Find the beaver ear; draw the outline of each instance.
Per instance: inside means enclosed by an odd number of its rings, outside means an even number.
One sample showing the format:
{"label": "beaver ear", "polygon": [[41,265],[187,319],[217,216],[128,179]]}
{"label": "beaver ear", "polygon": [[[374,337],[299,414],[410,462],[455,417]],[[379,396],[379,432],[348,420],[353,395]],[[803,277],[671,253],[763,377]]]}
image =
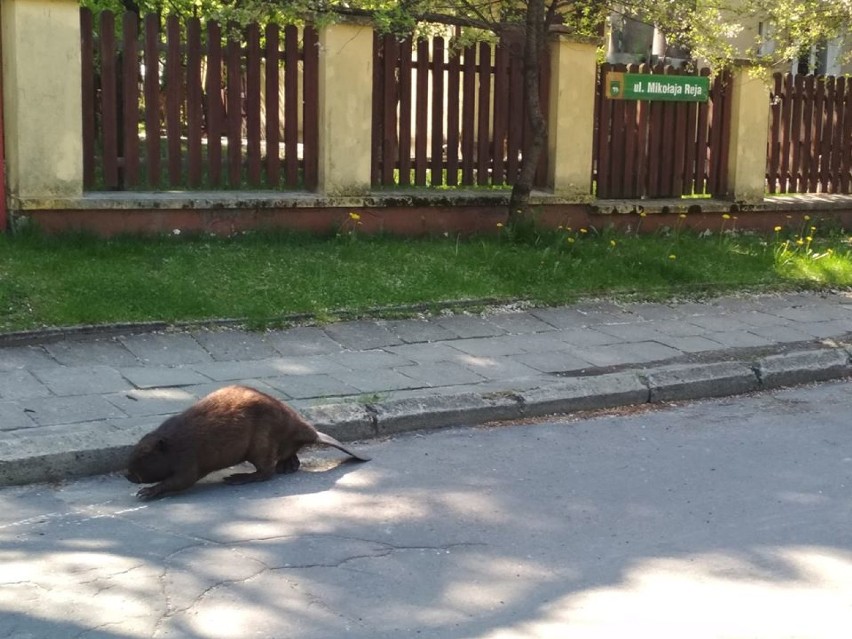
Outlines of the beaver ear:
{"label": "beaver ear", "polygon": [[159,452],[165,452],[168,448],[167,442],[166,439],[160,438],[162,439],[158,439],[155,445],[155,449]]}

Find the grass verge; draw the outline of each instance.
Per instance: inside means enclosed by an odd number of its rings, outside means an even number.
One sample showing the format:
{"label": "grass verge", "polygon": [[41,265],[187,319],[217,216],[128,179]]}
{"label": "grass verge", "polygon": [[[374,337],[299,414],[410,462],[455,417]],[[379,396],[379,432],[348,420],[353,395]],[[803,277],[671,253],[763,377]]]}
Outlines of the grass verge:
{"label": "grass verge", "polygon": [[376,307],[477,299],[524,300],[548,304],[566,303],[588,296],[626,297],[657,300],[686,295],[744,290],[762,291],[812,287],[846,287],[852,285],[852,254],[846,234],[836,231],[819,237],[816,228],[780,229],[771,237],[732,233],[704,236],[676,229],[644,236],[580,229],[535,233],[521,242],[504,231],[492,237],[409,239],[360,235],[354,217],[350,226],[331,238],[275,233],[253,233],[227,239],[208,236],[100,239],[84,236],[43,237],[35,233],[0,236],[0,332],[71,325],[160,320],[169,322],[245,317],[250,325],[262,326],[293,313],[308,313],[330,319],[335,311],[366,312]]}

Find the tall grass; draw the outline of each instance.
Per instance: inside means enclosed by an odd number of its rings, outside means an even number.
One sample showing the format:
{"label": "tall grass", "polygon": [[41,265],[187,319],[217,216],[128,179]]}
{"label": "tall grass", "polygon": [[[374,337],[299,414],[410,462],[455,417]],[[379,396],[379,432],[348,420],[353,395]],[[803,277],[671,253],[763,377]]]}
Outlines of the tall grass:
{"label": "tall grass", "polygon": [[231,238],[174,235],[152,238],[125,237],[106,240],[80,235],[45,237],[35,233],[0,236],[0,331],[114,322],[160,320],[168,322],[217,318],[244,318],[257,326],[297,312],[329,317],[338,311],[367,312],[378,307],[484,299],[525,300],[548,304],[567,303],[589,295],[654,299],[737,290],[773,290],[821,286],[844,287],[852,284],[852,257],[847,236],[839,231],[820,235],[816,229],[779,229],[769,237],[736,233],[733,220],[726,233],[704,236],[677,227],[648,236],[584,228],[536,231],[520,239],[501,227],[493,235],[465,239],[453,236],[413,239],[362,235],[355,215],[335,237],[319,237],[288,233],[250,233]]}

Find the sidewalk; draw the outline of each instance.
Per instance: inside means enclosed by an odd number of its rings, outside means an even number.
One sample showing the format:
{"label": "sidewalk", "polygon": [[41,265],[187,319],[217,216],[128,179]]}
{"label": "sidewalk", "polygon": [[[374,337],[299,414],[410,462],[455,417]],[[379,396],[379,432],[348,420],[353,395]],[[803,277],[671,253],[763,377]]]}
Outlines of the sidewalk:
{"label": "sidewalk", "polygon": [[157,332],[116,336],[81,335],[49,336],[35,345],[0,345],[0,485],[37,482],[122,469],[130,446],[164,419],[216,388],[233,383],[248,384],[292,403],[321,429],[343,440],[362,439],[411,430],[621,406],[726,395],[842,377],[852,373],[847,345],[852,347],[852,295],[803,293],[719,298],[702,303],[654,304],[587,303],[564,307],[496,311],[482,315],[452,315],[400,321],[358,321],[257,333],[229,329]]}

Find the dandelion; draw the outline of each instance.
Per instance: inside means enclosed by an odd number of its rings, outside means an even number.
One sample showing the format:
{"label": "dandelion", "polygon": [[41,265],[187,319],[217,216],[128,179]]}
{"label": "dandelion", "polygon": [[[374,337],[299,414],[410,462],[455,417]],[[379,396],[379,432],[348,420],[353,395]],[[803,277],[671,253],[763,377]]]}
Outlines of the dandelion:
{"label": "dandelion", "polygon": [[497,228],[503,228],[503,223],[499,222],[496,225]]}
{"label": "dandelion", "polygon": [[806,215],[802,218],[806,221],[808,221],[812,218],[808,215]]}
{"label": "dandelion", "polygon": [[177,236],[181,234],[181,230],[179,229],[174,229],[172,232],[173,235]]}
{"label": "dandelion", "polygon": [[615,247],[617,243],[615,240],[610,240],[610,245],[611,247]]}
{"label": "dandelion", "polygon": [[643,211],[644,212],[640,212],[639,215],[641,217],[646,217],[647,215],[647,213]]}
{"label": "dandelion", "polygon": [[669,254],[668,257],[669,260],[673,260],[677,259],[677,258],[676,254]]}
{"label": "dandelion", "polygon": [[684,213],[683,213],[679,215],[680,220],[681,219],[684,219],[688,216]]}
{"label": "dandelion", "polygon": [[813,241],[813,237],[812,236],[808,236],[805,238],[808,243],[809,243]]}
{"label": "dandelion", "polygon": [[816,232],[816,230],[817,230],[815,226],[811,226],[810,228],[811,232]]}
{"label": "dandelion", "polygon": [[566,237],[567,243],[572,244],[575,242],[575,238],[571,237],[568,237],[567,239]]}
{"label": "dandelion", "polygon": [[585,228],[581,228],[579,231],[580,233],[585,234],[589,231]]}
{"label": "dandelion", "polygon": [[797,238],[796,243],[798,246],[802,246],[804,244],[804,240],[801,238]]}
{"label": "dandelion", "polygon": [[775,226],[774,229],[775,232],[777,233],[781,231],[782,229],[782,227],[780,226]]}
{"label": "dandelion", "polygon": [[731,219],[731,217],[728,213],[722,215],[723,220],[724,219],[727,220]]}
{"label": "dandelion", "polygon": [[354,221],[359,221],[361,218],[360,214],[359,214],[355,212],[350,212],[349,215],[350,219]]}

